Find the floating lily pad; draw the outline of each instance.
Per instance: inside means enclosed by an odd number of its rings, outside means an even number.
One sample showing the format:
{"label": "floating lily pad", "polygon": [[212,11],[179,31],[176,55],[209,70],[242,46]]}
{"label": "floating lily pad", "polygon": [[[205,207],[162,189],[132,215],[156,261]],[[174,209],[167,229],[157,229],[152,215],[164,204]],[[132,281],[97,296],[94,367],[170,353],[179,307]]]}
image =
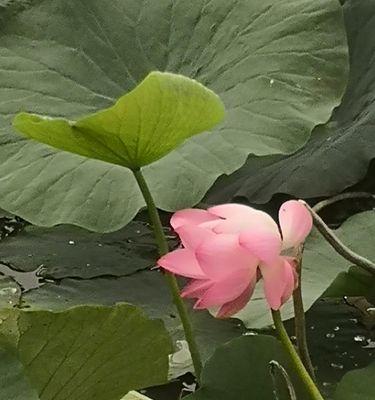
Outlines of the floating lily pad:
{"label": "floating lily pad", "polygon": [[89,278],[108,275],[115,276],[121,276],[128,275],[142,269],[153,267],[158,256],[152,231],[144,222],[134,221],[121,230],[113,233],[105,234],[93,233],[77,227],[64,225],[52,228],[43,228],[28,226],[20,233],[1,242],[0,260],[18,271],[34,271],[39,268],[39,274],[45,277],[56,279],[67,277]]}

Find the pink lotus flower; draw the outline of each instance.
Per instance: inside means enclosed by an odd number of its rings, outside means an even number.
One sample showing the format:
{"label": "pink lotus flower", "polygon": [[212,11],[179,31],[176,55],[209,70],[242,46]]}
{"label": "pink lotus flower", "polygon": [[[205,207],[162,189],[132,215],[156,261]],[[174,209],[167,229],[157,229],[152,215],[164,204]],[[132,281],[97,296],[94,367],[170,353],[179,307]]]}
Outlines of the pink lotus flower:
{"label": "pink lotus flower", "polygon": [[312,229],[312,217],[301,201],[292,200],[283,203],[279,211],[279,219],[281,234],[278,226],[268,214],[244,205],[236,204],[225,204],[212,207],[207,210],[187,209],[176,212],[171,219],[171,224],[181,240],[182,247],[167,254],[158,260],[158,265],[169,272],[193,279],[183,290],[181,296],[189,298],[198,298],[193,308],[200,309],[218,307],[217,318],[228,317],[238,312],[248,303],[258,280],[262,278],[265,296],[271,309],[278,310],[290,297],[297,283],[294,259],[285,255],[286,251],[301,244]]}

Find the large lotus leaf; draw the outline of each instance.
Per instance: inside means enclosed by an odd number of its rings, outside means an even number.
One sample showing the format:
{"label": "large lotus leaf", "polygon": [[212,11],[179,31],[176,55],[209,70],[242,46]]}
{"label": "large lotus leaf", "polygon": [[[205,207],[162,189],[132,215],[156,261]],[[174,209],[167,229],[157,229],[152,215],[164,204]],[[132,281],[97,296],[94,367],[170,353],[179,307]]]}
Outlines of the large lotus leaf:
{"label": "large lotus leaf", "polygon": [[375,387],[374,383],[375,371],[375,362],[366,368],[358,370],[352,371],[346,374],[343,379],[338,386],[335,395],[334,400],[373,400],[375,397]]}
{"label": "large lotus leaf", "polygon": [[21,362],[12,354],[3,350],[0,350],[0,372],[1,376],[0,383],[0,398],[10,400],[40,400],[36,391],[30,384],[24,373],[24,368]]}
{"label": "large lotus leaf", "polygon": [[152,231],[145,223],[138,221],[133,221],[124,228],[114,233],[101,234],[89,232],[81,228],[66,225],[50,228],[44,228],[29,226],[15,236],[9,237],[1,242],[1,250],[0,261],[17,271],[29,272],[38,270],[40,276],[55,279],[70,277],[75,277],[84,279],[102,276],[125,276],[140,270],[153,267],[158,256]]}
{"label": "large lotus leaf", "polygon": [[[112,305],[124,301],[134,304],[144,309],[147,315],[154,318],[161,318],[175,341],[184,339],[183,329],[164,278],[158,271],[143,271],[130,276],[120,277],[100,277],[92,279],[74,279],[68,278],[60,280],[55,283],[47,283],[39,288],[32,290],[23,294],[21,303],[21,307],[26,307],[33,310],[41,309],[54,310],[63,310],[69,307],[86,304],[93,304]],[[211,355],[217,346],[233,338],[241,335],[245,330],[239,320],[217,320],[204,311],[196,313],[189,305],[189,311],[194,327],[200,349],[205,360]]]}
{"label": "large lotus leaf", "polygon": [[153,400],[137,392],[133,391],[129,392],[122,400]]}
{"label": "large lotus leaf", "polygon": [[[270,361],[276,361],[287,370],[297,390],[299,389],[300,384],[294,373],[288,358],[281,345],[274,337],[259,335],[257,336],[247,336],[236,339],[219,348],[205,366],[201,378],[202,384],[199,390],[185,399],[190,400],[244,400],[249,398],[267,400],[289,400],[291,396],[287,393],[285,381],[276,378],[276,388],[273,383],[270,372]],[[308,394],[297,391],[298,398],[305,399]]]}
{"label": "large lotus leaf", "polygon": [[229,177],[223,176],[212,189],[207,198],[209,203],[225,202],[235,197],[244,197],[256,203],[268,202],[275,193],[285,193],[304,198],[332,195],[358,182],[366,173],[369,163],[375,156],[375,138],[373,132],[375,120],[375,105],[373,91],[375,83],[375,60],[373,56],[375,45],[372,39],[375,31],[375,2],[371,0],[348,0],[343,7],[350,51],[350,74],[348,87],[342,103],[336,111],[328,124],[315,128],[307,145],[289,157],[273,156],[262,158],[250,157],[242,168]]}
{"label": "large lotus leaf", "polygon": [[369,302],[375,302],[375,276],[366,271],[359,267],[353,266],[346,272],[341,272],[324,293],[324,296],[331,297],[356,296],[362,296],[369,300]]}
{"label": "large lotus leaf", "polygon": [[1,29],[0,64],[0,93],[3,100],[0,104],[0,177],[0,206],[38,224],[47,225],[67,222],[102,231],[116,230],[126,224],[144,204],[131,172],[123,168],[65,153],[23,139],[11,133],[10,124],[15,112],[24,111],[74,120],[78,117],[111,106],[116,99],[132,89],[152,70],[168,71],[194,78],[217,93],[224,102],[227,112],[225,123],[212,133],[205,133],[189,140],[181,148],[144,169],[159,208],[171,210],[196,203],[220,174],[232,172],[243,164],[249,153],[260,155],[292,152],[305,143],[315,125],[326,122],[333,108],[339,103],[346,82],[347,52],[341,7],[337,0],[255,0],[228,0],[186,2],[181,0],[140,1],[136,0],[94,1],[74,0],[25,1],[24,10],[0,10]]}
{"label": "large lotus leaf", "polygon": [[127,167],[133,170],[156,161],[174,149],[186,139],[211,128],[223,119],[224,109],[220,100],[214,93],[195,81],[179,75],[169,73],[151,72],[134,90],[120,98],[114,106],[82,118],[77,121],[71,121],[64,119],[53,119],[33,114],[21,113],[15,117],[13,124],[16,130],[22,133],[27,137],[65,151]]}
{"label": "large lotus leaf", "polygon": [[[38,394],[39,400],[62,400],[68,398],[72,400],[118,400],[130,390],[163,383],[167,380],[168,356],[172,349],[169,337],[161,322],[147,319],[137,307],[125,304],[119,304],[113,307],[95,306],[76,307],[62,312],[9,310],[1,311],[0,343],[2,347],[15,354],[21,362],[28,380]],[[19,398],[2,396],[15,384],[10,380],[6,380],[0,384],[0,397],[15,400]],[[19,380],[16,386],[25,386],[24,380]],[[0,360],[0,368],[2,369],[4,360]]]}
{"label": "large lotus leaf", "polygon": [[[305,310],[308,310],[316,300],[320,297],[336,278],[339,273],[347,271],[352,264],[338,255],[315,229],[306,241],[303,259],[302,284],[302,290]],[[375,230],[375,212],[370,211],[355,215],[348,220],[338,229],[335,232],[340,239],[352,249],[362,255],[370,259],[375,260],[375,248],[374,244]],[[263,293],[262,288],[258,287],[257,291],[247,306],[237,315],[248,327],[263,327],[272,323],[269,310],[266,305]],[[286,319],[293,316],[293,305],[291,300],[282,307],[283,318]]]}
{"label": "large lotus leaf", "polygon": [[[9,307],[17,304],[34,309],[63,310],[69,307],[87,304],[112,305],[124,301],[141,306],[150,317],[162,318],[175,339],[184,339],[183,331],[163,275],[157,271],[149,271],[154,266],[157,255],[154,239],[148,225],[139,221],[134,221],[116,233],[99,234],[90,232],[73,226],[60,226],[52,228],[28,227],[13,237],[9,237],[1,243],[0,269],[14,278],[0,281],[0,303]],[[221,321],[215,319],[205,312],[199,313],[194,312],[192,316],[199,343],[206,359],[210,355],[217,345],[241,334],[245,330],[239,321]],[[20,290],[14,280],[26,290],[20,300]],[[45,285],[38,288],[38,279]],[[8,265],[5,270],[1,263]],[[171,248],[174,240],[170,240]]]}
{"label": "large lotus leaf", "polygon": [[3,276],[1,273],[0,278],[0,309],[7,308],[12,308],[19,303],[21,295],[21,289],[20,285],[9,276]]}

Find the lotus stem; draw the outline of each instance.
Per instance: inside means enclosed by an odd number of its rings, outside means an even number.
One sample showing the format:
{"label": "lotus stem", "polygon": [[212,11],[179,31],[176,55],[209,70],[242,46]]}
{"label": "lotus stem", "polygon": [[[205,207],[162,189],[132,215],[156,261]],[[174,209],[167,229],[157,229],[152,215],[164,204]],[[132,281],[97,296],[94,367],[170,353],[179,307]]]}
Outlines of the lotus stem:
{"label": "lotus stem", "polygon": [[313,208],[313,210],[317,213],[319,213],[322,209],[331,205],[337,202],[345,200],[350,199],[362,198],[375,199],[375,195],[372,194],[367,192],[346,192],[321,201],[316,204]]}
{"label": "lotus stem", "polygon": [[336,251],[340,255],[352,263],[362,268],[373,275],[375,275],[375,264],[369,260],[362,256],[354,252],[345,245],[334,233],[325,223],[315,210],[309,206],[306,202],[303,202],[308,210],[309,210],[313,218],[314,224],[318,230],[327,241]]}
{"label": "lotus stem", "polygon": [[277,369],[281,374],[285,381],[288,391],[290,399],[291,400],[297,400],[296,394],[291,380],[287,372],[283,366],[276,361],[272,359],[269,363],[269,367],[271,376],[273,381],[275,392],[275,400],[279,400],[279,396],[277,394],[277,383],[276,374],[275,370]]}
{"label": "lotus stem", "polygon": [[[201,356],[196,342],[192,324],[190,320],[186,306],[180,295],[180,290],[175,275],[165,271],[165,276],[175,305],[177,309],[184,331],[186,340],[188,344],[192,360],[196,378],[199,384],[202,368]],[[169,252],[169,247],[164,233],[159,214],[152,196],[141,170],[133,170],[133,173],[146,203],[155,238],[158,248],[160,257]]]}
{"label": "lotus stem", "polygon": [[302,265],[303,245],[300,245],[297,251],[296,260],[296,270],[298,278],[298,284],[296,288],[293,293],[293,300],[295,319],[294,317],[295,331],[298,351],[302,361],[310,375],[314,381],[316,380],[315,376],[315,372],[312,363],[308,347],[306,332],[306,324],[304,306],[303,307],[302,286],[301,288],[302,280],[301,278],[302,274]]}
{"label": "lotus stem", "polygon": [[283,324],[281,316],[280,311],[271,310],[273,321],[280,340],[284,348],[289,356],[294,369],[297,374],[301,380],[310,396],[311,400],[324,400],[319,390],[310,375],[307,371],[296,350],[287,333]]}

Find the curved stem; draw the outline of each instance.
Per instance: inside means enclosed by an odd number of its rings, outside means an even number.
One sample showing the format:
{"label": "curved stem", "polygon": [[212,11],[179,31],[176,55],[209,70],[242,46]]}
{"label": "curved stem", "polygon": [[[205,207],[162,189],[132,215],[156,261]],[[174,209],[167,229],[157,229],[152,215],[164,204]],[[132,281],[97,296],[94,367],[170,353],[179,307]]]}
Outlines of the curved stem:
{"label": "curved stem", "polygon": [[321,201],[316,204],[313,208],[316,213],[318,213],[323,209],[337,202],[349,199],[356,199],[360,198],[375,199],[375,195],[372,194],[367,192],[346,192]]}
{"label": "curved stem", "polygon": [[293,300],[295,319],[294,317],[295,331],[295,336],[296,334],[298,352],[305,367],[314,381],[316,380],[315,373],[310,356],[307,340],[306,331],[306,326],[305,313],[303,303],[302,290],[301,286],[302,282],[301,278],[302,272],[302,263],[303,245],[299,246],[296,258],[297,265],[296,266],[296,270],[298,277],[298,284],[296,288],[293,293]]}
{"label": "curved stem", "polygon": [[[200,378],[202,367],[201,357],[195,339],[192,325],[188,313],[187,309],[180,295],[180,290],[176,279],[174,275],[166,271],[165,276],[175,305],[182,323],[186,339],[189,347],[197,381],[200,382]],[[140,170],[134,170],[133,173],[146,203],[149,215],[152,225],[160,256],[169,252],[168,244],[164,234],[159,214],[155,205],[152,195],[144,178]]]}
{"label": "curved stem", "polygon": [[287,387],[290,399],[291,400],[297,400],[296,394],[291,380],[287,372],[283,366],[276,361],[272,359],[269,363],[270,373],[273,381],[275,397],[275,400],[278,400],[279,398],[277,394],[277,383],[276,378],[275,369],[279,370],[279,371],[284,379]]}
{"label": "curved stem", "polygon": [[343,257],[354,264],[364,269],[371,274],[375,275],[375,264],[369,260],[364,257],[357,254],[350,249],[344,244],[341,241],[319,216],[314,209],[309,206],[306,202],[300,200],[306,207],[310,212],[313,218],[314,224],[318,230],[331,246]]}
{"label": "curved stem", "polygon": [[310,396],[311,400],[324,400],[322,396],[314,382],[309,374],[305,368],[301,360],[286,331],[281,318],[280,312],[278,311],[271,310],[273,319],[275,326],[277,332],[280,340],[284,348],[288,354],[290,358],[295,371],[300,378]]}

